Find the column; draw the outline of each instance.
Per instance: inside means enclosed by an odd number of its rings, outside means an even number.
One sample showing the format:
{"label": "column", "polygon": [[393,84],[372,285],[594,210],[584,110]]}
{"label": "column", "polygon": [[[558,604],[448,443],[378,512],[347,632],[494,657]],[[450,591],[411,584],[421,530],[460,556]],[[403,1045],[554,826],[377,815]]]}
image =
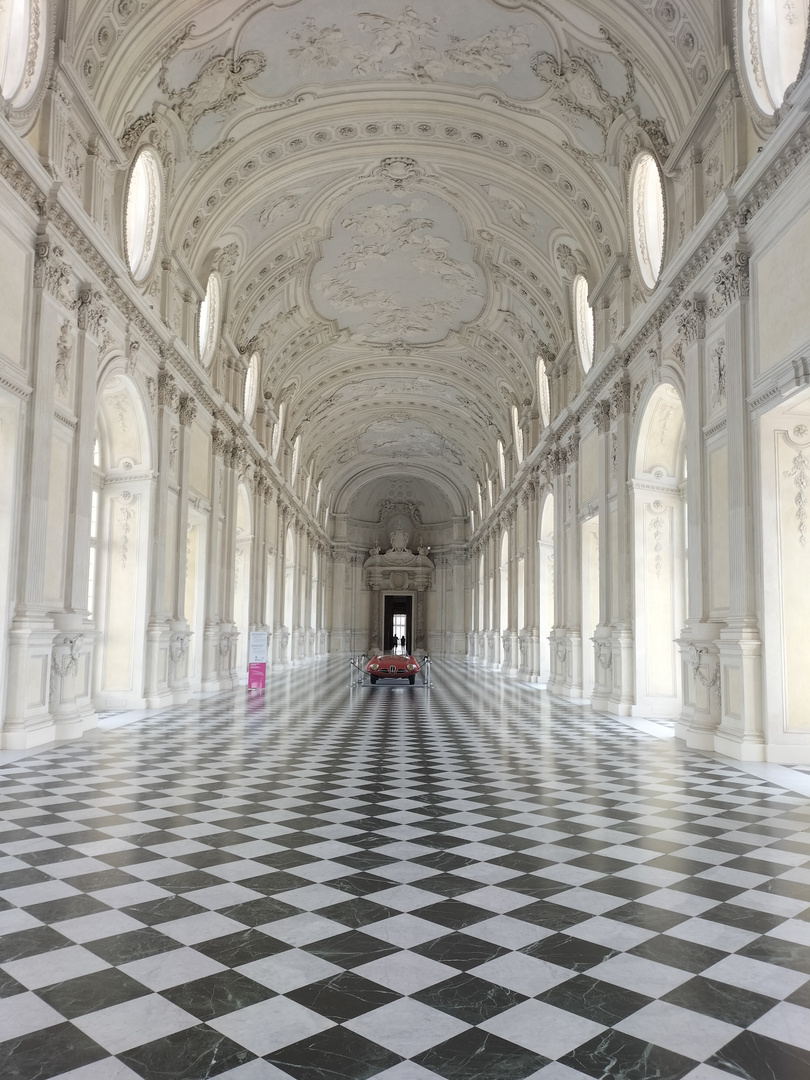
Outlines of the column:
{"label": "column", "polygon": [[754,529],[756,516],[752,510],[752,429],[747,401],[749,361],[749,277],[747,252],[739,247],[724,255],[721,269],[714,278],[721,301],[715,301],[718,308],[725,307],[726,397],[728,469],[730,604],[726,625],[720,632],[719,654],[720,658],[721,718],[715,741],[716,751],[746,760],[761,760],[765,757],[762,706],[762,645],[757,616],[756,570],[761,558],[756,549]]}
{"label": "column", "polygon": [[715,640],[719,633],[719,621],[712,618],[709,554],[711,548],[709,504],[709,461],[703,434],[706,411],[703,382],[705,355],[706,314],[704,301],[696,296],[686,300],[677,319],[680,345],[683,351],[685,374],[686,459],[688,472],[687,503],[688,566],[687,571],[687,619],[678,645],[681,651],[683,708],[675,730],[678,737],[685,738],[689,746],[702,749],[714,749],[714,734],[720,720],[719,679],[714,678],[714,667],[719,663]]}

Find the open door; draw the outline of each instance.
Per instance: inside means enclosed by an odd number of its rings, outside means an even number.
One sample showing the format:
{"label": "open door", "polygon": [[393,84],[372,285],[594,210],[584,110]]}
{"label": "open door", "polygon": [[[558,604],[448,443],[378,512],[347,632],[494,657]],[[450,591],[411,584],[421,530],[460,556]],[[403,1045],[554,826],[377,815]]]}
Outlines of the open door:
{"label": "open door", "polygon": [[385,595],[384,602],[383,648],[387,651],[403,651],[402,639],[405,638],[404,652],[410,654],[412,647],[412,623],[413,597],[409,595]]}

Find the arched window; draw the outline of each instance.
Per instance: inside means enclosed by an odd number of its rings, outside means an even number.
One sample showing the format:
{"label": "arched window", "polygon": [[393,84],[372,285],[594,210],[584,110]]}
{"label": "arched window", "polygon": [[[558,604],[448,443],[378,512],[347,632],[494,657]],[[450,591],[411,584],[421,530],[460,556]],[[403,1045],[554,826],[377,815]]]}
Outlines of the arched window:
{"label": "arched window", "polygon": [[308,503],[310,492],[311,491],[312,477],[311,464],[310,468],[307,474],[305,484],[305,488],[304,492],[303,501],[305,505]]}
{"label": "arched window", "polygon": [[743,66],[748,87],[756,105],[766,115],[773,115],[783,103],[786,91],[799,74],[808,28],[808,0],[739,0],[740,44],[743,55]]}
{"label": "arched window", "polygon": [[522,464],[524,457],[524,433],[519,424],[519,412],[517,406],[512,405],[512,412],[513,435],[518,465]]}
{"label": "arched window", "polygon": [[665,213],[663,183],[659,167],[650,151],[643,151],[636,157],[632,170],[630,184],[630,203],[634,246],[639,269],[645,285],[652,290],[659,278],[662,266],[665,234]]}
{"label": "arched window", "polygon": [[299,462],[300,450],[300,435],[296,435],[293,443],[291,467],[290,480],[290,485],[291,487],[295,485]]}
{"label": "arched window", "polygon": [[589,301],[589,289],[587,279],[581,274],[576,274],[573,285],[573,303],[576,339],[581,363],[585,373],[592,367],[594,350],[594,320],[593,309]]}
{"label": "arched window", "polygon": [[275,459],[278,459],[282,439],[285,408],[285,403],[282,402],[279,407],[278,414],[278,419],[275,425],[272,442],[272,454]]}
{"label": "arched window", "polygon": [[245,379],[243,402],[243,413],[245,418],[248,423],[252,421],[255,413],[257,397],[259,370],[259,354],[255,351],[251,356],[249,361]]}
{"label": "arched window", "polygon": [[46,51],[48,5],[38,0],[7,0],[0,8],[0,94],[16,108],[22,108],[30,102],[37,89]]}
{"label": "arched window", "polygon": [[502,489],[505,490],[507,485],[506,474],[505,450],[503,441],[499,438],[497,443],[498,451],[498,461],[500,481]]}
{"label": "arched window", "polygon": [[221,288],[219,276],[216,272],[212,272],[209,277],[204,299],[200,307],[198,330],[198,343],[199,357],[202,364],[206,368],[210,365],[217,347],[220,318],[221,296]]}
{"label": "arched window", "polygon": [[162,204],[161,165],[155,152],[146,146],[136,156],[129,177],[126,194],[124,222],[125,230],[126,259],[131,273],[137,282],[143,281],[151,268],[157,248]]}
{"label": "arched window", "polygon": [[550,389],[545,362],[541,355],[537,359],[538,381],[538,397],[541,416],[544,426],[548,425],[550,421]]}

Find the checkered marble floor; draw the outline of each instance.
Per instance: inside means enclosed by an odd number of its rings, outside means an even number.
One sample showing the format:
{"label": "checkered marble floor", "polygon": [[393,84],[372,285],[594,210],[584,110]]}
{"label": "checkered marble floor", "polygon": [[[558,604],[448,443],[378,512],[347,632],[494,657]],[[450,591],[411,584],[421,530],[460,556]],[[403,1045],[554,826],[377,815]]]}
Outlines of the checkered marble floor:
{"label": "checkered marble floor", "polygon": [[0,1076],[5,1080],[198,1080],[216,1075],[237,1080],[579,1080],[585,1079],[796,1080],[810,1076],[810,804],[807,797],[744,770],[460,663],[434,665],[434,690],[400,685],[349,689],[347,665],[334,663],[315,680],[310,668],[274,677],[264,698],[239,689],[22,758],[0,772]]}

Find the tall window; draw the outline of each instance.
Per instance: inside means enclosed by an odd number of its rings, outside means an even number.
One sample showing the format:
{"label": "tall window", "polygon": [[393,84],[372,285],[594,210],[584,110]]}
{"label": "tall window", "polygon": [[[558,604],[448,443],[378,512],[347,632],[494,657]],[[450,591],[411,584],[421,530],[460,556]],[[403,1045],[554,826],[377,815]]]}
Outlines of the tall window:
{"label": "tall window", "polygon": [[519,414],[517,406],[512,405],[512,419],[514,443],[518,465],[522,464],[524,457],[524,433],[519,423]]}
{"label": "tall window", "polygon": [[542,356],[538,356],[537,360],[538,378],[538,394],[541,417],[545,427],[550,423],[550,393],[549,382],[545,362]]}
{"label": "tall window", "polygon": [[588,371],[592,365],[594,349],[594,320],[593,309],[589,301],[589,289],[587,280],[581,273],[574,278],[573,289],[573,300],[576,340],[581,363],[584,371]]}
{"label": "tall window", "polygon": [[502,489],[505,490],[507,485],[505,453],[504,444],[502,440],[498,439],[497,447],[498,449],[498,463],[500,480]]}
{"label": "tall window", "polygon": [[296,435],[293,444],[290,480],[290,485],[292,488],[295,484],[298,469],[300,452],[300,435]]}
{"label": "tall window", "polygon": [[100,443],[98,436],[94,439],[93,458],[93,487],[91,500],[88,586],[87,595],[87,609],[91,620],[95,618],[95,602],[99,529],[99,517],[101,470],[102,465]]}
{"label": "tall window", "polygon": [[284,417],[285,409],[285,403],[281,402],[278,411],[278,419],[274,428],[272,443],[272,454],[275,459],[278,459],[283,432]]}
{"label": "tall window", "polygon": [[647,151],[643,151],[636,157],[631,174],[630,189],[631,212],[634,246],[639,269],[645,285],[651,289],[656,285],[661,272],[664,248],[665,218],[663,183],[659,167],[653,155]]}

